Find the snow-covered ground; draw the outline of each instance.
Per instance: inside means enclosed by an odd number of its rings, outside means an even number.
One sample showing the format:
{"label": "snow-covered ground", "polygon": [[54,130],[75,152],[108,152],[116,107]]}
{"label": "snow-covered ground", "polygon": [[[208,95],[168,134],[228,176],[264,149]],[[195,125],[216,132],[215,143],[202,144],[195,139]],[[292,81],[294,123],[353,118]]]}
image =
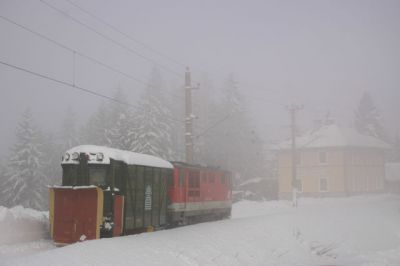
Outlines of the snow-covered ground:
{"label": "snow-covered ground", "polygon": [[[301,199],[298,208],[292,208],[289,201],[258,202],[242,201],[234,205],[232,219],[189,226],[175,229],[124,237],[88,241],[60,248],[54,248],[46,237],[47,233],[42,229],[48,225],[43,218],[47,214],[25,209],[0,209],[0,264],[9,265],[125,265],[129,264],[148,265],[372,265],[400,265],[400,196],[378,195],[336,199]],[[20,235],[13,238],[13,234]]]}
{"label": "snow-covered ground", "polygon": [[34,210],[25,208],[18,206],[10,209],[0,206],[0,264],[8,258],[13,258],[35,253],[41,250],[46,250],[54,248],[49,238],[48,221],[48,212],[41,212]]}

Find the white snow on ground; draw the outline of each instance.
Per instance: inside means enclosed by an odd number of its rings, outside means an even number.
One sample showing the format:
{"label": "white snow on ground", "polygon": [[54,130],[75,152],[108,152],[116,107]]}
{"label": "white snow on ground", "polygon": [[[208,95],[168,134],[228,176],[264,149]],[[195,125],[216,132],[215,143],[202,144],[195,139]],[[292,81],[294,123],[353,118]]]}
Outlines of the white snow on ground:
{"label": "white snow on ground", "polygon": [[30,254],[40,250],[52,248],[53,246],[49,239],[48,220],[48,212],[42,212],[18,206],[9,209],[2,206],[0,206],[0,265],[2,260],[12,257]]}
{"label": "white snow on ground", "polygon": [[[60,248],[53,248],[48,240],[42,240],[34,244],[43,243],[45,251],[37,251],[33,254],[23,255],[15,251],[15,245],[1,245],[0,250],[0,264],[9,265],[125,265],[129,264],[152,265],[354,265],[400,265],[400,196],[378,195],[335,199],[301,199],[298,208],[292,208],[289,201],[258,202],[242,201],[234,205],[232,219],[183,227],[175,229],[124,237],[88,241]],[[10,254],[7,247],[15,253]],[[1,221],[1,228],[6,225]],[[28,244],[18,244],[23,247]]]}

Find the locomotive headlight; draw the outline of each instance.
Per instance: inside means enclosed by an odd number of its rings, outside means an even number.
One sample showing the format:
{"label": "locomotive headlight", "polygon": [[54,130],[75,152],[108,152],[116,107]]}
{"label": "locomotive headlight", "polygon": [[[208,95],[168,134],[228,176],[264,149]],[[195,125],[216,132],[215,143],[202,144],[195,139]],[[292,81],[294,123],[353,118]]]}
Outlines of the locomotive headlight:
{"label": "locomotive headlight", "polygon": [[79,158],[79,153],[78,152],[74,152],[73,154],[72,152],[72,160],[78,160]]}
{"label": "locomotive headlight", "polygon": [[68,161],[70,158],[70,154],[69,153],[65,153],[64,157],[65,161]]}
{"label": "locomotive headlight", "polygon": [[96,158],[97,161],[102,161],[104,158],[104,154],[102,153],[97,153]]}

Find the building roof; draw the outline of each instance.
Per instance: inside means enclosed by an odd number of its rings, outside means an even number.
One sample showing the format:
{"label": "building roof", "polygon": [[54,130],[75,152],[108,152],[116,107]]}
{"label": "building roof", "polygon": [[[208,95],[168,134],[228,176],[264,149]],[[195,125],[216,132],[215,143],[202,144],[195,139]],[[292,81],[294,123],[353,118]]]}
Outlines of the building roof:
{"label": "building roof", "polygon": [[[125,162],[126,164],[133,165],[149,166],[153,167],[166,168],[173,168],[173,165],[169,162],[163,159],[154,156],[121,150],[101,146],[91,145],[83,145],[72,148],[66,152],[70,155],[74,153],[84,153],[88,155],[89,159],[88,164],[109,164],[111,159]],[[77,164],[78,162],[64,156],[63,159],[62,164]],[[103,159],[99,162],[96,158],[98,153],[103,153]]]}
{"label": "building roof", "polygon": [[386,163],[385,166],[385,176],[386,180],[395,181],[400,181],[400,163],[398,162],[396,163]]}
{"label": "building roof", "polygon": [[[350,128],[341,127],[335,124],[331,124],[329,125],[325,125],[316,130],[312,130],[307,132],[302,136],[296,138],[296,144],[297,148],[317,148],[340,147],[357,147],[368,148],[389,149],[389,147],[386,143],[381,140],[374,137],[363,135],[359,133],[354,129]],[[280,145],[281,149],[291,149],[291,140],[284,142]]]}

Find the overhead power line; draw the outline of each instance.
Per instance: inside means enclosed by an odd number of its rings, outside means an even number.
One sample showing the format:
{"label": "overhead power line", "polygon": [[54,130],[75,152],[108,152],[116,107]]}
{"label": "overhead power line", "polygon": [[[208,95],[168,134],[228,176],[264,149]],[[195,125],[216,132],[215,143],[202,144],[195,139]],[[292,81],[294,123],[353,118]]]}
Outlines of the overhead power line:
{"label": "overhead power line", "polygon": [[[36,36],[37,36],[49,42],[53,43],[53,44],[70,52],[73,53],[74,67],[75,68],[75,55],[77,55],[110,70],[134,81],[149,87],[155,87],[149,83],[130,74],[122,71],[99,60],[93,57],[87,55],[63,44],[53,39],[52,39],[45,35],[25,26],[10,19],[1,15],[0,14],[0,18],[7,22],[25,30]],[[180,97],[176,95],[171,95],[177,98],[183,98],[183,96]],[[75,69],[73,74],[75,75]],[[74,83],[75,81],[75,76],[74,77]]]}
{"label": "overhead power line", "polygon": [[229,118],[233,115],[233,112],[229,113],[229,114],[225,116],[221,119],[215,122],[211,125],[202,131],[202,132],[195,136],[195,138],[198,138],[206,134],[207,132],[223,123],[223,122]]}
{"label": "overhead power line", "polygon": [[69,0],[64,0],[82,12],[88,15],[94,19],[105,25],[132,41],[138,44],[152,52],[168,60],[181,67],[185,67],[185,64],[184,64],[173,58],[153,48],[141,41],[124,32],[112,24],[104,20],[98,16],[84,8],[74,2]]}
{"label": "overhead power line", "polygon": [[154,64],[168,72],[173,74],[177,76],[178,77],[183,78],[183,75],[157,62],[157,61],[146,56],[121,43],[121,42],[117,41],[110,37],[104,34],[92,27],[88,25],[73,17],[68,13],[43,0],[38,0],[42,3],[48,7],[54,10],[78,24],[87,29],[93,32],[104,39],[105,39],[126,50],[133,54]]}
{"label": "overhead power line", "polygon": [[[64,0],[82,12],[86,14],[92,18],[107,26],[130,40],[138,44],[152,52],[166,59],[180,67],[187,67],[187,65],[174,58],[163,53],[151,47],[145,43],[139,40],[124,32],[114,25],[108,22],[91,12],[81,6],[70,0]],[[208,73],[207,72],[201,69],[199,69],[199,70],[204,73]]]}
{"label": "overhead power line", "polygon": [[[140,109],[140,107],[126,102],[121,101],[111,97],[80,86],[48,76],[43,74],[38,73],[28,69],[9,63],[0,60],[0,64],[4,65],[17,70],[28,73],[35,76],[55,82],[62,85],[74,88],[79,91],[102,98],[112,101],[119,104],[125,105],[131,107],[135,109]],[[165,115],[164,116],[165,118],[176,122],[184,122],[181,120],[179,120],[169,116]]]}

